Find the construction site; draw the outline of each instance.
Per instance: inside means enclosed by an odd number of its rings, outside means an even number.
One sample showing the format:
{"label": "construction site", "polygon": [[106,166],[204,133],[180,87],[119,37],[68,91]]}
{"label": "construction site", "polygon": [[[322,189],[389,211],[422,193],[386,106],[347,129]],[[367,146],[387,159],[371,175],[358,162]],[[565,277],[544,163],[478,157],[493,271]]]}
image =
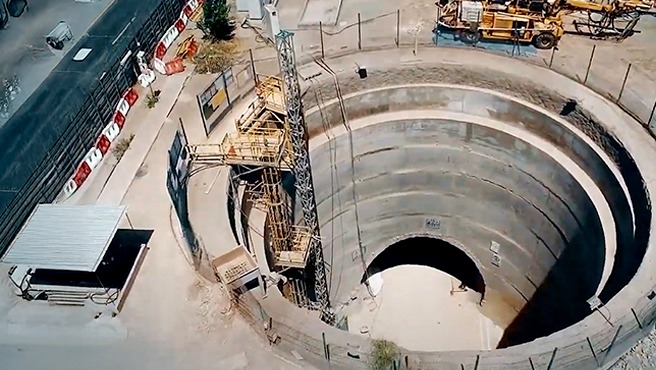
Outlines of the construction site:
{"label": "construction site", "polygon": [[[302,333],[317,331],[334,343],[333,362],[348,368],[367,344],[362,338],[389,340],[408,351],[404,366],[409,368],[518,369],[602,368],[616,349],[618,331],[602,339],[590,333],[612,327],[611,319],[633,311],[637,326],[648,327],[629,302],[650,300],[649,272],[640,263],[648,261],[651,212],[647,179],[629,139],[613,128],[626,120],[612,102],[588,96],[572,80],[562,86],[517,65],[492,71],[487,57],[447,64],[412,61],[406,66],[377,67],[376,58],[363,54],[352,66],[332,64],[318,54],[298,68],[292,32],[283,30],[274,37],[281,75],[255,75],[256,98],[220,141],[188,145],[191,189],[209,181],[201,173],[216,166],[229,166],[229,202],[239,210],[228,213],[238,248],[212,262],[217,271],[241,271],[246,274],[259,269],[259,289],[232,284],[238,277],[219,273],[238,301],[252,299],[244,312],[266,311],[271,319],[262,319],[269,342],[285,341],[285,336],[276,332],[275,320],[305,320],[295,327]],[[490,41],[531,44],[538,49],[554,49],[565,33],[564,16],[575,13],[587,13],[589,23],[574,22],[576,33],[610,42],[630,38],[640,17],[651,13],[651,3],[618,1],[608,5],[577,1],[501,2],[452,1],[437,4],[436,32],[449,33],[467,45]],[[210,193],[189,194],[191,203],[213,204]],[[198,235],[216,234],[201,227],[195,229]],[[428,352],[440,357],[431,368]],[[198,217],[189,209],[192,226]],[[643,272],[645,285],[638,283]]]}
{"label": "construction site", "polygon": [[[161,126],[136,128],[133,144],[111,169],[100,164],[84,185],[76,185],[62,204],[94,204],[88,210],[104,214],[102,246],[108,257],[92,255],[79,275],[26,271],[32,285],[14,277],[23,272],[15,241],[2,261],[19,292],[0,304],[0,352],[10,368],[31,368],[56,351],[27,345],[65,338],[72,348],[90,347],[66,366],[70,369],[85,368],[87,356],[112,368],[149,368],[293,369],[428,369],[469,370],[642,369],[653,365],[656,312],[656,248],[650,233],[656,225],[651,205],[656,186],[653,158],[656,154],[656,90],[645,76],[656,70],[644,43],[656,34],[653,4],[640,0],[597,2],[583,0],[390,2],[335,0],[295,0],[245,9],[237,1],[242,34],[248,34],[255,46],[227,71],[207,76],[193,73],[192,58],[180,55],[199,52],[192,24],[202,19],[202,2],[189,2],[189,24],[155,48],[150,79],[124,98],[134,121],[155,122]],[[49,298],[43,284],[71,279],[114,279],[113,265],[123,270],[112,286],[89,282],[93,295],[121,307],[84,322],[64,306],[69,296]],[[163,97],[142,113],[133,103],[146,87]],[[73,218],[73,207],[67,213],[39,205],[45,220]],[[66,329],[44,329],[32,338],[21,328],[47,328],[53,321],[74,323]],[[94,216],[84,215],[78,223],[89,222],[77,239],[93,239]],[[19,300],[46,301],[60,318]],[[90,312],[105,304],[80,302]],[[154,359],[144,367],[142,353],[152,353]],[[14,345],[30,355],[14,355]],[[60,234],[62,246],[72,239]]]}

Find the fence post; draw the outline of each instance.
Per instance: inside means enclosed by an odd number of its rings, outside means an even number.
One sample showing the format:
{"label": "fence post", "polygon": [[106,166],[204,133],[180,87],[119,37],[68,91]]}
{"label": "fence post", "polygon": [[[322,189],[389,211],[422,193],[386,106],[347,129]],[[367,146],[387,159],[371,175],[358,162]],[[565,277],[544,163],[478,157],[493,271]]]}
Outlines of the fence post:
{"label": "fence post", "polygon": [[400,9],[397,9],[396,29],[396,44],[397,48],[399,47],[400,43]]}
{"label": "fence post", "polygon": [[361,15],[359,12],[357,16],[358,20],[358,49],[360,50],[362,49],[361,26]]}
{"label": "fence post", "polygon": [[589,338],[590,337],[586,337],[587,342],[592,353],[596,363],[598,367],[600,366],[599,361],[593,347],[591,342]]}
{"label": "fence post", "polygon": [[556,354],[558,349],[559,348],[555,347],[552,353],[552,354],[551,358],[549,362],[546,370],[551,370],[551,368],[555,359]]}
{"label": "fence post", "polygon": [[619,325],[619,326],[608,347],[605,352],[604,357],[600,365],[601,366],[603,366],[606,361],[608,354],[612,348],[619,335],[620,330],[622,329],[623,325]]}
{"label": "fence post", "polygon": [[531,369],[532,370],[536,370],[532,360],[530,356],[529,355],[528,359]]}
{"label": "fence post", "polygon": [[624,77],[620,92],[619,93],[616,103],[620,103],[619,102],[621,99],[623,92],[625,88],[625,85],[627,81],[632,65],[633,64],[629,63]]}
{"label": "fence post", "polygon": [[589,76],[589,74],[593,60],[596,48],[596,44],[594,45],[593,46],[592,51],[590,56],[588,65],[583,83],[585,85]]}
{"label": "fence post", "polygon": [[474,370],[478,370],[478,368],[480,360],[480,355],[477,355],[476,358],[475,367],[474,365]]}
{"label": "fence post", "polygon": [[324,356],[327,360],[328,359],[327,346],[325,333],[323,331],[322,334],[322,340],[324,352]]}
{"label": "fence post", "polygon": [[554,58],[556,48],[554,47],[553,46],[552,50],[549,63],[548,67],[551,69],[552,67],[552,65]]}
{"label": "fence post", "polygon": [[641,322],[634,309],[635,308],[631,308],[631,311],[638,325],[641,330],[643,329],[643,326]]}
{"label": "fence post", "polygon": [[648,121],[647,120],[647,125],[649,126],[652,119],[656,110],[656,99],[652,107],[652,108]]}
{"label": "fence post", "polygon": [[324,43],[323,32],[322,21],[319,21],[320,40],[321,50],[321,54],[323,60],[325,57]]}
{"label": "fence post", "polygon": [[328,364],[328,370],[331,370],[332,366],[331,364],[330,349],[330,345],[328,344],[326,344],[326,356]]}
{"label": "fence post", "polygon": [[[252,49],[249,49],[249,56],[252,69],[253,77],[253,79],[256,87],[258,85],[258,81],[257,74],[254,61],[253,53]],[[227,90],[227,85],[226,87],[226,92]]]}
{"label": "fence post", "polygon": [[441,9],[438,5],[436,12],[436,18],[434,32],[435,45],[437,46],[439,43],[439,21],[441,13]]}

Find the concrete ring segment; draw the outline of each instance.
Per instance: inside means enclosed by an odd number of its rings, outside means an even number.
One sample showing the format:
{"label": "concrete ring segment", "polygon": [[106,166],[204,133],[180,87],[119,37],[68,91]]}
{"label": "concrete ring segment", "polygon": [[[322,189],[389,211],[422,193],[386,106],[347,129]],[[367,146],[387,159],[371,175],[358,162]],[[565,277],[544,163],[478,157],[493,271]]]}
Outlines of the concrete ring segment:
{"label": "concrete ring segment", "polygon": [[[648,332],[653,320],[636,324],[633,318],[650,312],[649,292],[654,288],[654,254],[650,233],[654,223],[650,202],[654,176],[650,159],[656,154],[656,144],[641,126],[619,108],[578,83],[546,69],[514,59],[472,51],[454,50],[447,56],[426,49],[422,59],[403,66],[379,51],[358,54],[354,61],[368,67],[369,77],[363,80],[351,72],[354,56],[341,57],[328,62],[337,73],[350,133],[345,128],[332,76],[320,76],[304,82],[304,103],[325,261],[331,261],[330,298],[336,309],[361,282],[363,264],[351,257],[358,252],[358,236],[363,244],[367,263],[398,240],[422,234],[451,241],[474,258],[494,299],[502,300],[523,313],[516,318],[526,329],[508,333],[507,348],[489,351],[412,353],[427,368],[441,364],[468,364],[480,360],[480,368],[525,369],[530,357],[535,365],[550,362],[553,369],[578,369],[604,367]],[[353,184],[359,210],[360,236],[354,230]],[[499,244],[500,265],[491,264],[490,243]],[[585,300],[597,295],[605,304],[593,313]],[[301,67],[301,74],[315,77],[321,70],[315,65]],[[439,219],[439,228],[427,228],[430,219]],[[615,334],[617,327],[625,327],[624,335]],[[321,329],[336,336],[334,327]],[[595,356],[604,352],[604,364]],[[556,347],[560,355],[549,358]]]}

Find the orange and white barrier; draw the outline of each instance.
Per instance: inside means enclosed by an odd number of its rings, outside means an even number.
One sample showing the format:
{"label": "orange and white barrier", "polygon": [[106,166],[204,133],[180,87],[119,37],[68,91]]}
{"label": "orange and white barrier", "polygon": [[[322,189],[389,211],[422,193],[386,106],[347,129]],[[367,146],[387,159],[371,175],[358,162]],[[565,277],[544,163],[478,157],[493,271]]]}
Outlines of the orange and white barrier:
{"label": "orange and white barrier", "polygon": [[162,37],[156,46],[152,62],[151,64],[156,71],[164,75],[175,73],[179,69],[175,68],[167,67],[168,63],[164,61],[166,53],[176,39],[185,29],[191,16],[202,4],[204,0],[190,0],[184,6],[178,18]]}
{"label": "orange and white barrier", "polygon": [[73,175],[65,185],[63,191],[63,197],[66,199],[82,186],[93,170],[101,163],[102,159],[109,151],[110,146],[117,138],[125,122],[125,118],[131,108],[137,101],[139,97],[134,88],[129,88],[123,95],[116,106],[114,115],[112,119],[104,128],[96,142],[95,146],[88,151]]}

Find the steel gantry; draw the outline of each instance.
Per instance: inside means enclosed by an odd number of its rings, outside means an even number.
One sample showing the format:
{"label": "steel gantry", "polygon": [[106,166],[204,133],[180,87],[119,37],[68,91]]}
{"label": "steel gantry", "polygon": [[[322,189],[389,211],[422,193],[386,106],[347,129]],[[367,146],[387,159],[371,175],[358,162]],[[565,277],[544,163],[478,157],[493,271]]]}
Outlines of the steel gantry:
{"label": "steel gantry", "polygon": [[[277,37],[277,49],[282,79],[277,77],[265,77],[259,80],[256,87],[257,98],[236,122],[236,131],[225,135],[220,143],[188,145],[188,151],[193,166],[208,166],[223,165],[232,166],[237,174],[239,169],[247,168],[249,173],[259,171],[261,182],[256,188],[261,189],[261,200],[266,210],[270,245],[274,256],[273,267],[277,272],[287,272],[291,275],[284,290],[292,301],[301,306],[320,310],[322,320],[333,326],[335,322],[335,316],[330,305],[324,258],[319,229],[316,204],[308,148],[308,135],[302,108],[299,83],[295,63],[292,33],[283,30]],[[294,225],[289,198],[282,185],[282,171],[290,171],[294,173],[296,193],[302,207],[303,225]],[[313,273],[316,303],[310,302],[307,296],[307,273]],[[253,196],[258,193],[252,187],[250,191]]]}
{"label": "steel gantry", "polygon": [[304,223],[311,233],[311,237],[309,249],[311,260],[314,264],[315,280],[315,293],[320,305],[322,320],[333,326],[335,322],[335,316],[330,304],[322,245],[318,223],[317,208],[313,183],[308,146],[308,133],[302,106],[300,87],[296,66],[295,54],[293,40],[293,33],[283,30],[276,36],[276,45],[282,79],[284,83],[284,93],[286,112],[294,158],[293,165],[293,172],[295,176],[295,186],[301,203]]}

